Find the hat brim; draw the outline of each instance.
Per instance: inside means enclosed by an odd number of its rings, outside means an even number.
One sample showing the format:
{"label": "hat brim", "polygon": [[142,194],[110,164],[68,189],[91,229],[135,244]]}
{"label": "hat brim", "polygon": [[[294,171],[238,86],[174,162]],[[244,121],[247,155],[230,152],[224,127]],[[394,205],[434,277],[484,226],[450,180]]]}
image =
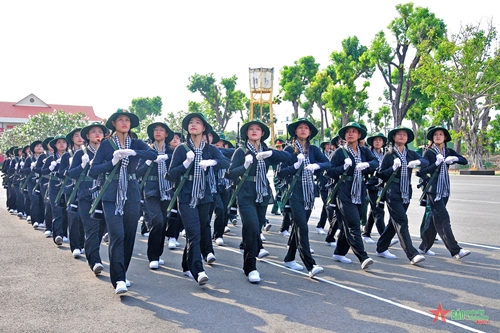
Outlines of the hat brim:
{"label": "hat brim", "polygon": [[240,129],[240,135],[243,140],[247,140],[248,136],[247,137],[247,132],[249,127],[254,124],[259,125],[264,133],[261,139],[261,141],[265,141],[270,135],[270,131],[268,127],[263,123],[261,121],[257,121],[253,120],[244,124],[243,125]]}
{"label": "hat brim", "polygon": [[308,125],[309,128],[311,133],[309,139],[311,139],[315,137],[318,133],[318,130],[310,121],[306,120],[302,120],[289,124],[287,128],[287,129],[290,136],[293,137],[296,135],[295,132],[298,126],[303,123]]}
{"label": "hat brim", "polygon": [[434,127],[430,130],[429,130],[427,134],[427,138],[429,141],[433,141],[433,137],[434,133],[438,130],[442,130],[445,133],[446,137],[445,141],[444,142],[446,143],[451,141],[451,136],[449,132],[446,128],[439,126],[435,126],[437,127]]}
{"label": "hat brim", "polygon": [[209,132],[208,131],[211,127],[209,123],[207,121],[204,115],[200,113],[194,112],[196,113],[191,113],[185,116],[183,120],[182,121],[182,128],[188,132],[189,133],[188,127],[189,123],[192,118],[197,117],[201,119],[203,123],[205,128],[205,132]]}
{"label": "hat brim", "polygon": [[[42,144],[42,141],[41,140],[37,140],[33,142],[30,145],[30,150],[33,154],[34,153],[34,149],[36,145],[41,144]],[[43,145],[42,146],[43,148]]]}
{"label": "hat brim", "polygon": [[340,129],[338,134],[341,139],[346,140],[345,137],[345,132],[346,132],[348,128],[354,128],[358,130],[361,134],[361,137],[358,139],[361,140],[365,139],[367,135],[367,131],[365,130],[361,127],[349,125],[350,126],[346,126]]}
{"label": "hat brim", "polygon": [[174,132],[170,129],[168,125],[162,122],[157,122],[150,124],[147,128],[147,132],[149,139],[153,142],[155,141],[154,134],[154,128],[157,126],[161,126],[165,129],[167,133],[167,137],[165,139],[165,143],[168,144],[174,137]]}
{"label": "hat brim", "polygon": [[395,128],[388,133],[388,139],[389,141],[394,143],[394,136],[398,131],[402,130],[406,132],[408,136],[408,140],[407,140],[406,144],[412,143],[414,139],[414,135],[413,131],[407,128]]}
{"label": "hat brim", "polygon": [[226,140],[221,140],[225,143],[223,144],[227,144],[228,146],[228,148],[235,148],[234,146],[230,141]]}
{"label": "hat brim", "polygon": [[129,112],[114,112],[107,121],[106,123],[106,127],[112,131],[116,131],[115,127],[112,123],[116,120],[118,116],[123,115],[128,116],[131,122],[131,126],[130,129],[134,128],[139,126],[139,120],[138,116],[133,113]]}
{"label": "hat brim", "polygon": [[74,143],[72,138],[76,132],[80,131],[80,135],[81,133],[82,128],[76,128],[71,131],[71,132],[66,135],[66,142],[67,140],[68,144],[73,145]]}
{"label": "hat brim", "polygon": [[91,128],[92,129],[94,127],[100,127],[103,132],[104,136],[105,136],[109,133],[109,129],[105,126],[102,124],[91,124],[81,129],[80,133],[82,138],[86,141],[84,142],[89,142],[87,136]]}
{"label": "hat brim", "polygon": [[376,136],[371,136],[366,139],[366,141],[369,146],[373,146],[373,140],[378,137],[383,139],[383,146],[387,145],[388,140],[387,137],[378,135],[374,135]]}
{"label": "hat brim", "polygon": [[56,142],[60,139],[64,139],[65,140],[67,144],[69,144],[67,139],[64,137],[55,137],[49,142],[49,146],[55,151],[57,150],[55,146]]}
{"label": "hat brim", "polygon": [[214,131],[212,126],[210,125],[208,126],[210,127],[209,131],[206,132],[209,133],[212,135],[212,142],[209,143],[211,144],[215,144],[219,142],[220,140],[220,136]]}

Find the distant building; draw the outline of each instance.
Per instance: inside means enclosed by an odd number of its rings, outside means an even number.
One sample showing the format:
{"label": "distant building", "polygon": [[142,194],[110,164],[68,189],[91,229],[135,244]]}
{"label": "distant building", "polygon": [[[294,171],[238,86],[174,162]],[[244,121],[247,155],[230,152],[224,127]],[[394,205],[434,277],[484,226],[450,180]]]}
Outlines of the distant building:
{"label": "distant building", "polygon": [[30,115],[33,116],[42,113],[51,113],[55,110],[62,110],[68,113],[75,114],[80,112],[85,114],[91,122],[97,121],[101,121],[102,119],[96,116],[92,106],[76,106],[72,105],[50,104],[45,103],[39,98],[33,94],[31,94],[17,102],[0,102],[0,136],[5,130],[10,129],[19,124],[26,123],[28,120]]}
{"label": "distant building", "polygon": [[[29,120],[29,116],[33,116],[42,113],[51,113],[55,110],[62,110],[69,114],[83,113],[88,117],[90,122],[101,121],[102,119],[96,116],[92,106],[76,106],[72,105],[50,104],[45,103],[39,98],[33,94],[31,94],[17,102],[0,102],[0,136],[8,129],[10,129],[17,125],[25,123]],[[3,156],[0,156],[0,163],[4,160]]]}

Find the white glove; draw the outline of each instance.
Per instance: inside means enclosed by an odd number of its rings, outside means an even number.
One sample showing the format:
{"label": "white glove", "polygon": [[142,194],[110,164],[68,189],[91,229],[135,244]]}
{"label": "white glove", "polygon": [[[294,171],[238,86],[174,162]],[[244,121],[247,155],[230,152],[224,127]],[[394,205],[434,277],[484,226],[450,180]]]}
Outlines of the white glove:
{"label": "white glove", "polygon": [[82,166],[80,167],[85,168],[88,163],[90,160],[88,154],[84,154],[83,156],[82,154],[81,162],[82,160],[81,165]]}
{"label": "white glove", "polygon": [[392,170],[393,169],[395,172],[400,166],[401,168],[401,162],[400,158],[395,158],[393,162]]}
{"label": "white glove", "polygon": [[166,154],[161,154],[163,155],[158,155],[156,160],[153,161],[156,162],[158,163],[159,162],[165,161],[169,159],[169,156]]}
{"label": "white glove", "polygon": [[449,156],[445,158],[444,162],[447,164],[451,164],[458,161],[458,157],[454,156]]}
{"label": "white glove", "polygon": [[32,162],[30,168],[32,171],[36,166],[37,162]]}
{"label": "white glove", "polygon": [[58,163],[56,162],[58,161],[52,161],[50,165],[49,166],[49,170],[52,171],[54,170]]}
{"label": "white glove", "polygon": [[344,163],[344,170],[345,170],[351,166],[352,166],[352,160],[349,158],[345,158]]}
{"label": "white glove", "polygon": [[111,161],[113,166],[114,166],[121,160],[123,156],[121,154],[120,150],[115,150],[113,153],[113,157]]}
{"label": "white glove", "polygon": [[438,166],[444,161],[444,158],[442,154],[437,154],[436,156],[436,160],[435,165]]}
{"label": "white glove", "polygon": [[301,153],[297,155],[297,162],[294,163],[294,167],[295,169],[299,169],[301,164],[302,164],[305,159],[305,156]]}
{"label": "white glove", "polygon": [[119,150],[122,157],[122,158],[124,157],[131,156],[135,156],[137,154],[134,150],[130,149],[121,149]]}
{"label": "white glove", "polygon": [[312,164],[307,165],[304,169],[313,172],[321,168],[320,167],[318,164],[314,163]]}
{"label": "white glove", "polygon": [[421,161],[419,160],[414,160],[409,162],[408,163],[408,168],[415,168],[415,167],[420,165],[421,163]]}
{"label": "white glove", "polygon": [[145,163],[147,166],[150,166],[153,161],[151,160],[146,160]]}
{"label": "white glove", "polygon": [[57,164],[60,164],[61,160],[61,158],[60,158],[56,160]]}
{"label": "white glove", "polygon": [[19,162],[15,164],[15,170],[17,170],[19,166]]}
{"label": "white glove", "polygon": [[262,160],[271,156],[272,154],[272,150],[270,150],[266,151],[257,153],[256,158],[258,160]]}
{"label": "white glove", "polygon": [[69,160],[69,165],[71,165],[73,160],[73,157],[70,157]]}
{"label": "white glove", "polygon": [[25,163],[24,161],[21,161],[19,165],[20,165],[20,168],[23,168]]}
{"label": "white glove", "polygon": [[361,163],[357,163],[355,167],[355,170],[360,171],[364,170],[365,169],[369,168],[369,163],[367,162],[359,162]]}
{"label": "white glove", "polygon": [[210,160],[201,160],[199,163],[199,165],[205,172],[207,168],[208,167],[217,165],[217,161],[212,159],[208,159]]}
{"label": "white glove", "polygon": [[250,165],[251,164],[253,163],[253,156],[250,154],[249,154],[245,156],[245,159],[244,166],[246,170]]}
{"label": "white glove", "polygon": [[183,163],[184,167],[187,169],[189,166],[193,161],[195,157],[195,156],[194,152],[190,150],[186,154],[186,159]]}

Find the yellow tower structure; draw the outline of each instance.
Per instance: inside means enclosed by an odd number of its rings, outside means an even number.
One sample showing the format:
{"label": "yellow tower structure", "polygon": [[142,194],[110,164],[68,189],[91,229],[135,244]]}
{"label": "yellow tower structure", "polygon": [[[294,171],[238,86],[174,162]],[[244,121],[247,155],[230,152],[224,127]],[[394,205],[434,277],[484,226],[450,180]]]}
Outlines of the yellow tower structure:
{"label": "yellow tower structure", "polygon": [[[270,129],[271,146],[274,146],[274,124],[273,119],[274,119],[272,106],[273,92],[274,68],[249,68],[250,96],[250,120],[255,119],[254,114],[254,107],[256,104],[260,106],[260,115],[258,118],[265,123]],[[263,105],[269,104],[269,122],[263,120]]]}

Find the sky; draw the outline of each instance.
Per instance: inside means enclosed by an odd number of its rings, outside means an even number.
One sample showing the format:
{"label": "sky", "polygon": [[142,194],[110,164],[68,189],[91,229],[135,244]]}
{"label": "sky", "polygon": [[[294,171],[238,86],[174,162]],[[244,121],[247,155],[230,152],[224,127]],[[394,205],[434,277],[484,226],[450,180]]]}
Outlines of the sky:
{"label": "sky", "polygon": [[[188,101],[202,101],[201,95],[187,91],[190,75],[213,73],[215,78],[238,76],[237,88],[249,95],[249,67],[274,67],[274,95],[279,93],[279,70],[304,56],[312,55],[323,69],[329,64],[329,54],[341,49],[341,41],[350,36],[357,36],[362,44],[368,46],[377,32],[384,30],[397,15],[395,6],[406,1],[380,0],[337,1],[325,0],[209,1],[166,1],[160,0],[126,1],[52,1],[18,1],[0,0],[0,101],[16,102],[32,93],[48,104],[60,104],[92,106],[97,116],[106,118],[118,108],[128,108],[133,98],[161,96],[163,103],[163,114],[187,109]],[[487,0],[464,1],[426,0],[414,0],[415,6],[426,7],[446,23],[449,33],[456,33],[462,25],[493,19],[494,26],[499,26],[493,15],[500,12],[500,2]],[[379,100],[385,86],[378,72],[371,81],[369,105],[372,110],[377,110],[382,104]],[[280,118],[293,113],[292,103],[285,102],[274,108]]]}

